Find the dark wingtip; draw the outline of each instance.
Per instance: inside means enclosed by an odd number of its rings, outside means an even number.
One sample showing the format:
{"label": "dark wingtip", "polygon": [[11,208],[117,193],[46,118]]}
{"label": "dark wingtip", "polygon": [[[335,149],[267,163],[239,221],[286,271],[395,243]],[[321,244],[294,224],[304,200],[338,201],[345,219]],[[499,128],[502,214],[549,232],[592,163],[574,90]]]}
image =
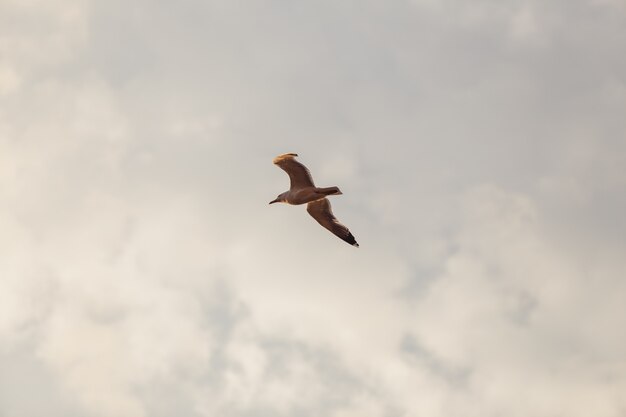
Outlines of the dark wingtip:
{"label": "dark wingtip", "polygon": [[350,232],[347,237],[344,240],[348,243],[358,248],[359,246],[359,245],[354,237]]}

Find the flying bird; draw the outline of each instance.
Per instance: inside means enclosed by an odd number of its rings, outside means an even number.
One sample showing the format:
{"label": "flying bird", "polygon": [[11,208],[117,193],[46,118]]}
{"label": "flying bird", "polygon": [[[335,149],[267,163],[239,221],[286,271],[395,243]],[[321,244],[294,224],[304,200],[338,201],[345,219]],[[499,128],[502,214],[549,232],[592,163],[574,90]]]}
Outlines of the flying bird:
{"label": "flying bird", "polygon": [[341,195],[342,193],[337,186],[329,187],[316,187],[314,183],[309,170],[302,164],[295,160],[298,155],[294,153],[288,153],[277,156],[272,162],[277,165],[289,175],[290,181],[290,189],[280,194],[272,201],[269,204],[280,202],[295,205],[307,204],[307,212],[321,225],[346,242],[356,247],[360,247],[347,227],[340,223],[332,212],[330,202],[326,197],[332,195]]}

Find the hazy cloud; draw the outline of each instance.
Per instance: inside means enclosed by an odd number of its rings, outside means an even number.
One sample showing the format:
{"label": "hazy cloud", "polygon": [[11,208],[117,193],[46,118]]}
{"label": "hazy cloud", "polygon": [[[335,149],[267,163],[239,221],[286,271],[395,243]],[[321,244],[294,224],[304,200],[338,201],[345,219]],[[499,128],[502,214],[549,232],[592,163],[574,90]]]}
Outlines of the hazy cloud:
{"label": "hazy cloud", "polygon": [[[625,413],[626,372],[624,223],[626,172],[626,70],[623,3],[613,0],[465,2],[448,0],[307,2],[143,1],[32,0],[0,2],[0,415],[5,416],[333,416],[619,416]],[[357,237],[362,247],[356,251],[316,225],[301,207],[267,206],[267,202],[288,186],[287,178],[270,160],[282,152],[299,152],[319,184],[340,185],[345,195],[332,201],[335,211]]]}

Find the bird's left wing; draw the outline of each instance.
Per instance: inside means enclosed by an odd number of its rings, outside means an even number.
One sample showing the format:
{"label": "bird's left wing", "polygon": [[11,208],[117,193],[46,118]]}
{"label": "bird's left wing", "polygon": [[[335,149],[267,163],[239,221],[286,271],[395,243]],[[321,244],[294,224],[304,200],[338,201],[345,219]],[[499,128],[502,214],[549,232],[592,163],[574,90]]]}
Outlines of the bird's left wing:
{"label": "bird's left wing", "polygon": [[309,170],[301,163],[295,160],[298,154],[292,153],[278,155],[272,162],[277,165],[289,175],[290,179],[290,189],[298,189],[310,187],[314,187],[315,186]]}
{"label": "bird's left wing", "polygon": [[339,222],[332,212],[330,203],[327,197],[319,200],[307,203],[307,211],[318,223],[346,242],[356,247],[360,247],[347,227],[340,223]]}

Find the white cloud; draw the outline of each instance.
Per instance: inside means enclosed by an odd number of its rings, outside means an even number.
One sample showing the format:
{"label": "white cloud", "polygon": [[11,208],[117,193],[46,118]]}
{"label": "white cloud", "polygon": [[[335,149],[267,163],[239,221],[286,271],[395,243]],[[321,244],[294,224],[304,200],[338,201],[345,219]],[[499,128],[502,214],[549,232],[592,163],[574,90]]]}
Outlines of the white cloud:
{"label": "white cloud", "polygon": [[0,65],[0,95],[3,95],[11,93],[19,89],[21,83],[21,79],[17,73],[13,68],[6,66]]}
{"label": "white cloud", "polygon": [[512,21],[512,33],[513,37],[522,40],[535,39],[540,36],[536,17],[534,12],[530,6],[527,6],[516,13]]}
{"label": "white cloud", "polygon": [[[0,367],[0,414],[10,416],[249,416],[549,416],[553,415],[613,417],[623,412],[626,375],[624,324],[624,183],[624,69],[622,19],[608,2],[496,3],[422,2],[210,3],[66,1],[3,2],[0,8],[0,245]],[[273,155],[297,151],[321,184],[340,185],[345,195],[332,201],[335,212],[362,244],[357,251],[318,226],[302,207],[268,206],[267,202],[288,186],[285,174],[270,163]]]}
{"label": "white cloud", "polygon": [[[614,355],[626,341],[613,337],[625,310],[622,305],[599,294],[597,288],[611,288],[616,293],[623,294],[626,289],[620,279],[621,272],[626,266],[622,260],[613,259],[609,271],[605,265],[588,264],[563,251],[544,235],[531,201],[521,196],[510,195],[494,188],[481,188],[469,194],[465,201],[468,217],[458,237],[458,251],[447,260],[444,275],[433,282],[424,298],[417,304],[413,334],[424,348],[454,368],[467,370],[468,387],[479,400],[477,413],[494,415],[505,410],[523,415],[547,415],[563,413],[582,416],[595,411],[598,403],[615,402],[614,391],[622,389],[626,381],[622,378],[606,382],[608,368],[599,356],[621,368],[624,359]],[[616,415],[624,404],[619,401],[617,407],[603,410],[608,415]],[[515,403],[522,392],[526,402],[511,411],[510,404]],[[578,398],[574,401],[564,401],[564,398]]]}

